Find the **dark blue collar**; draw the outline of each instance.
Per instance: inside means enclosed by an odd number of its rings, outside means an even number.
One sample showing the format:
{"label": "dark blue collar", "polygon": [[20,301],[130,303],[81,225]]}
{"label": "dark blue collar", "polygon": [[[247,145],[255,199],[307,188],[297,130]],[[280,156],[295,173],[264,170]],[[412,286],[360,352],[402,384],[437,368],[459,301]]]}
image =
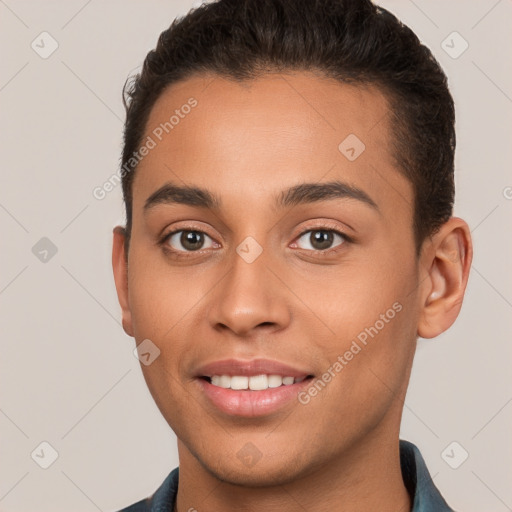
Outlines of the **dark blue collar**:
{"label": "dark blue collar", "polygon": [[400,459],[403,481],[413,501],[413,506],[411,512],[455,512],[447,504],[433,482],[419,449],[413,444],[407,441],[400,440]]}
{"label": "dark blue collar", "polygon": [[[404,483],[413,501],[413,507],[411,512],[455,512],[447,504],[433,483],[421,453],[415,445],[407,441],[400,440],[400,461]],[[179,468],[175,468],[152,496],[123,509],[118,512],[172,512],[177,494],[179,477]]]}

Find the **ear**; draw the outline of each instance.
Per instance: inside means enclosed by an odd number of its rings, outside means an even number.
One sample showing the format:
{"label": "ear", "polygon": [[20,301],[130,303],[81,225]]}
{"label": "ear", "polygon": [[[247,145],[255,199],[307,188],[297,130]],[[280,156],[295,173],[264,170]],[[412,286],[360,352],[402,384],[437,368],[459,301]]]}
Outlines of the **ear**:
{"label": "ear", "polygon": [[132,317],[129,303],[128,286],[128,267],[127,256],[125,253],[125,247],[126,231],[124,227],[120,226],[116,226],[113,230],[113,240],[112,261],[115,284],[118,298],[122,311],[122,323],[124,331],[130,336],[133,337]]}
{"label": "ear", "polygon": [[422,309],[420,313],[418,328],[418,336],[425,338],[433,338],[448,329],[454,322],[460,312],[470,270],[473,252],[470,231],[466,221],[452,216],[424,245],[420,258],[422,268],[426,269],[426,273],[422,277],[420,300]]}

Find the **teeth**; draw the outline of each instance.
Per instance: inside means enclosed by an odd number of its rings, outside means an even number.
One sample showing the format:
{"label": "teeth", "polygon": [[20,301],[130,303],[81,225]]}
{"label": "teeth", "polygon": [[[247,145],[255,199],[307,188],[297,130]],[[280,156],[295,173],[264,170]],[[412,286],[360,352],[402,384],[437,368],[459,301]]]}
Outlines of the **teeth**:
{"label": "teeth", "polygon": [[251,376],[248,380],[249,389],[254,390],[264,390],[268,388],[268,379],[267,375],[259,375],[257,376]]}
{"label": "teeth", "polygon": [[211,383],[216,386],[227,389],[230,388],[234,390],[245,390],[249,389],[254,391],[280,387],[282,385],[291,385],[297,382],[302,382],[305,377],[300,377],[296,378],[289,376],[283,377],[279,375],[263,375],[251,376],[239,376],[215,375],[211,377]]}
{"label": "teeth", "polygon": [[268,378],[268,387],[273,388],[279,387],[283,384],[283,380],[281,376],[279,375],[269,375]]}
{"label": "teeth", "polygon": [[231,384],[231,379],[228,375],[224,375],[219,377],[219,386],[225,388],[229,388]]}
{"label": "teeth", "polygon": [[243,390],[248,388],[249,382],[249,377],[245,376],[234,376],[232,377],[231,378],[231,386],[230,384],[231,389],[238,390]]}

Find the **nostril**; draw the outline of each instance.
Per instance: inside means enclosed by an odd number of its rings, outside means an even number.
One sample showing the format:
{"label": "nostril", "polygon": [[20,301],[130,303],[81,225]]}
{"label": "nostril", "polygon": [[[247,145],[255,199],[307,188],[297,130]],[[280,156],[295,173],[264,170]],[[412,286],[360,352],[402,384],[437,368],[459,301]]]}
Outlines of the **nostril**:
{"label": "nostril", "polygon": [[263,322],[259,324],[257,325],[259,326],[273,326],[274,324],[274,322],[265,321],[267,322]]}

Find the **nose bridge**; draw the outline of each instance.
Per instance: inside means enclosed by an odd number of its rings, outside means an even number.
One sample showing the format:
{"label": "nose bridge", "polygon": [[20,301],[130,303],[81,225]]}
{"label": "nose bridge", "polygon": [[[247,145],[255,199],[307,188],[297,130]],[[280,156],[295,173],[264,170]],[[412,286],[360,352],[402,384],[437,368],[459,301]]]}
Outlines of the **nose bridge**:
{"label": "nose bridge", "polygon": [[245,334],[255,327],[262,324],[272,324],[276,327],[281,327],[289,321],[289,314],[282,288],[275,283],[275,278],[272,273],[267,267],[272,261],[270,254],[253,239],[249,236],[234,249],[229,262],[230,268],[227,274],[219,284],[210,313],[210,323],[217,325],[222,324],[238,334]]}

